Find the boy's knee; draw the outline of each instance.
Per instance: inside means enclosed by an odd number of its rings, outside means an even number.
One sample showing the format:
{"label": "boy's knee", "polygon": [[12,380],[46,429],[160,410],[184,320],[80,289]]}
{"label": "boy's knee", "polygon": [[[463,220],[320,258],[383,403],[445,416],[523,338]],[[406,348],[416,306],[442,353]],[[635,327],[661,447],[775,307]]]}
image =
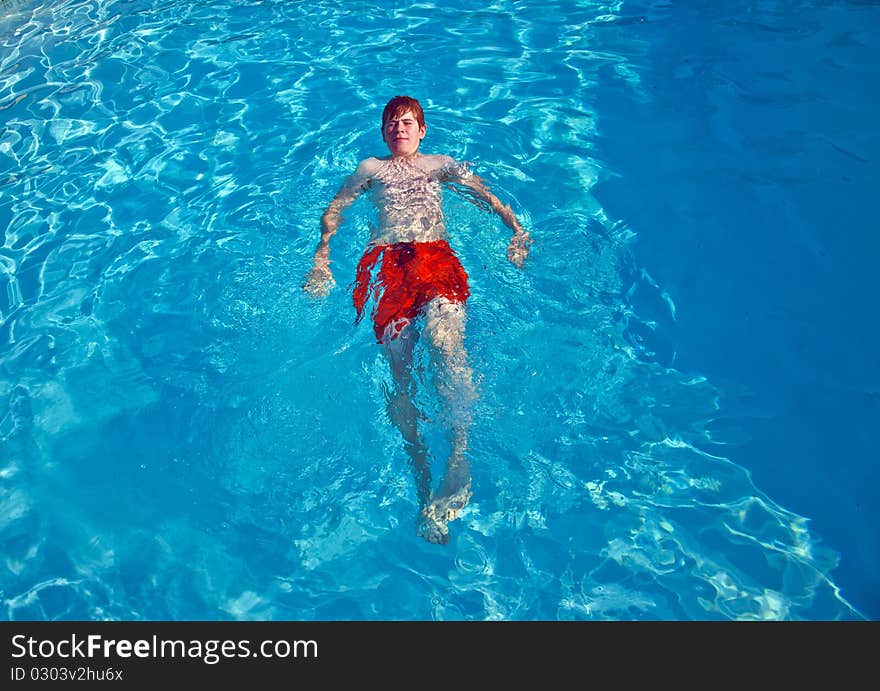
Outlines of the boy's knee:
{"label": "boy's knee", "polygon": [[425,327],[434,343],[439,346],[459,347],[463,341],[466,318],[464,303],[450,301],[446,298],[440,297],[433,300],[428,304],[425,316]]}

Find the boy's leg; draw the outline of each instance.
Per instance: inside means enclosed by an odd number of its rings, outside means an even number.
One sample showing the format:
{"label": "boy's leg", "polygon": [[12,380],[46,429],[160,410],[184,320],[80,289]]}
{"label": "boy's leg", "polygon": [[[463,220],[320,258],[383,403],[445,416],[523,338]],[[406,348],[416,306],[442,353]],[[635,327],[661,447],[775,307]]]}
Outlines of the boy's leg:
{"label": "boy's leg", "polygon": [[420,510],[430,501],[431,486],[431,476],[427,449],[418,429],[418,424],[421,414],[414,402],[416,383],[413,376],[412,367],[414,349],[419,337],[417,329],[410,323],[393,339],[387,338],[384,345],[384,351],[389,363],[393,381],[392,387],[384,390],[389,418],[403,437],[405,449],[409,455],[415,480]]}
{"label": "boy's leg", "polygon": [[423,513],[422,535],[433,542],[448,542],[447,522],[455,519],[470,499],[470,472],[467,454],[469,428],[472,422],[472,405],[476,397],[472,372],[467,362],[467,354],[464,346],[466,315],[465,304],[451,301],[444,297],[437,297],[429,302],[425,311],[425,331],[430,340],[435,361],[435,372],[438,389],[444,402],[451,429],[451,452],[440,486]]}

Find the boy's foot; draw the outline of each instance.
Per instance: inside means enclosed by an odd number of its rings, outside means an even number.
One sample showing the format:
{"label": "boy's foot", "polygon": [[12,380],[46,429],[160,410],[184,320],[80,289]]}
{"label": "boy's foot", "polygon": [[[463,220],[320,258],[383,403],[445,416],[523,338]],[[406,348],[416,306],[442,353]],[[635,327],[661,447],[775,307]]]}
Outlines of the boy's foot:
{"label": "boy's foot", "polygon": [[449,495],[436,497],[426,506],[421,510],[417,530],[417,534],[432,543],[445,544],[449,542],[449,532],[447,523],[456,519],[468,503],[472,495],[469,482]]}

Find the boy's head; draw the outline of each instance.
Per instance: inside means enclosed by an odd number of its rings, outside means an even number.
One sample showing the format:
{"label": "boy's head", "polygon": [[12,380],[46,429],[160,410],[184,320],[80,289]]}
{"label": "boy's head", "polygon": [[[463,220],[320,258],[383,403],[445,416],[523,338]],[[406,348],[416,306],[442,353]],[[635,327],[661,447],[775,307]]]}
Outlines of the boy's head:
{"label": "boy's head", "polygon": [[382,121],[382,137],[394,157],[415,155],[426,132],[423,109],[416,99],[406,96],[396,96],[388,102],[383,112]]}
{"label": "boy's head", "polygon": [[394,96],[386,105],[383,111],[382,118],[382,127],[383,131],[388,120],[398,118],[407,111],[411,111],[415,117],[419,127],[425,127],[424,113],[419,101],[408,96]]}

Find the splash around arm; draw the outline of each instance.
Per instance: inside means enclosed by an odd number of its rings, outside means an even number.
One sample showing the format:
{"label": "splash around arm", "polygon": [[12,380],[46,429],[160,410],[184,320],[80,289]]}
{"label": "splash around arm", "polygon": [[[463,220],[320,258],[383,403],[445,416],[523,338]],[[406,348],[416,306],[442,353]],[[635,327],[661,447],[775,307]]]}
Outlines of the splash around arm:
{"label": "splash around arm", "polygon": [[341,213],[347,208],[369,187],[375,159],[368,159],[360,163],[356,171],[345,180],[323,213],[320,222],[321,236],[313,257],[312,267],[306,277],[302,287],[307,292],[316,297],[325,297],[335,284],[330,265],[330,252],[329,245],[330,239],[336,232],[344,219]]}
{"label": "splash around arm", "polygon": [[528,231],[524,229],[509,205],[504,205],[480,177],[472,173],[466,163],[458,163],[453,158],[443,157],[446,159],[441,169],[441,178],[443,182],[448,182],[468,188],[476,197],[486,203],[491,210],[499,216],[505,225],[513,231],[507,250],[507,257],[509,261],[519,268],[523,267],[533,241]]}

